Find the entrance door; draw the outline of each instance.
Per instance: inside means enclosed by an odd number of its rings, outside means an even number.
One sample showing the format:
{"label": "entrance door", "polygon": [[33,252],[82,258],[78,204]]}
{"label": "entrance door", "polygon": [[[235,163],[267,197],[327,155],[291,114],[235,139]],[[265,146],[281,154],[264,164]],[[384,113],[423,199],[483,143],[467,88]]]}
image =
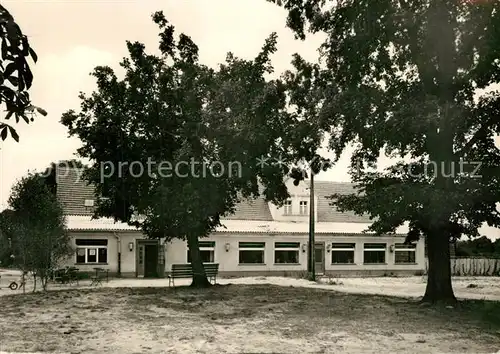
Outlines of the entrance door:
{"label": "entrance door", "polygon": [[144,247],[144,278],[149,278],[158,277],[157,267],[158,267],[158,244],[145,244]]}
{"label": "entrance door", "polygon": [[325,247],[324,243],[315,243],[315,273],[318,274],[324,274],[325,270]]}
{"label": "entrance door", "polygon": [[144,244],[140,242],[138,242],[136,247],[137,251],[135,252],[137,252],[136,257],[137,255],[136,264],[136,276],[144,276]]}
{"label": "entrance door", "polygon": [[141,277],[157,277],[158,275],[159,251],[159,244],[157,240],[137,240],[136,249],[136,276]]}

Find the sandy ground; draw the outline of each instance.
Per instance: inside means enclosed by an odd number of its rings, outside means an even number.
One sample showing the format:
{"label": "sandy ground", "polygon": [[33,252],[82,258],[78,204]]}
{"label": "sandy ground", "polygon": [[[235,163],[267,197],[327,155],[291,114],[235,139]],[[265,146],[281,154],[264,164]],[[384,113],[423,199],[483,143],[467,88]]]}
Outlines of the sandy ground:
{"label": "sandy ground", "polygon": [[[284,286],[296,286],[339,291],[348,293],[363,294],[384,295],[408,298],[419,298],[424,294],[426,285],[426,277],[383,277],[361,278],[322,278],[315,282],[293,278],[273,277],[252,277],[225,279],[218,279],[217,282],[222,285],[231,284],[270,284]],[[455,277],[452,279],[455,295],[460,299],[471,299],[500,301],[500,277]],[[133,279],[112,279],[107,283],[103,283],[103,287],[168,287],[168,279]],[[0,296],[14,294],[22,291],[12,291],[6,287],[13,280],[17,280],[20,276],[14,271],[0,271]],[[175,280],[175,286],[189,285],[190,280],[186,279]],[[89,287],[89,281],[82,281],[79,287]],[[57,288],[67,289],[69,287],[51,286],[52,289]],[[31,283],[28,283],[28,288],[31,288]],[[472,283],[475,287],[469,288]]]}
{"label": "sandy ground", "polygon": [[[0,353],[8,352],[107,353],[339,353],[497,353],[500,348],[500,327],[488,325],[469,308],[453,309],[438,309],[419,306],[411,297],[421,296],[425,288],[425,277],[401,278],[324,279],[320,284],[291,278],[256,277],[252,278],[222,279],[211,289],[196,290],[182,287],[168,288],[168,281],[161,279],[126,279],[112,280],[98,288],[90,288],[85,281],[79,286],[54,287],[46,293],[19,295],[20,291],[0,290]],[[453,284],[458,297],[500,299],[500,278],[456,278]],[[10,278],[16,279],[15,273],[8,276],[3,272],[0,286],[6,286]],[[189,284],[189,280],[176,281],[177,286]],[[476,284],[478,288],[466,288],[470,284]],[[396,297],[378,296],[379,294],[400,296]]]}

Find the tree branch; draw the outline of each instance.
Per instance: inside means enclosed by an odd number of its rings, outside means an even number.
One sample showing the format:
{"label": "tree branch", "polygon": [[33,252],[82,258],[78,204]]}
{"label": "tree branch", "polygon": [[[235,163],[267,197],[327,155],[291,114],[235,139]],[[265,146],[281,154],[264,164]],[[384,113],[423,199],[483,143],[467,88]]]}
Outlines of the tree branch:
{"label": "tree branch", "polygon": [[494,116],[490,116],[490,118],[484,123],[481,126],[474,135],[465,145],[462,149],[455,154],[458,157],[462,157],[469,152],[474,145],[474,144],[478,142],[481,138],[487,131],[490,125],[496,117]]}

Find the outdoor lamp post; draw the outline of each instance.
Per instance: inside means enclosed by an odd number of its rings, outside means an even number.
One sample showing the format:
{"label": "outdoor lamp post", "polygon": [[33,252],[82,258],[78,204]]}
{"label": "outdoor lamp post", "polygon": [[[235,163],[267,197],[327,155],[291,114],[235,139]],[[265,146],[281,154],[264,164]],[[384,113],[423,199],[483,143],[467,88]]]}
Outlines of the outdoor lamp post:
{"label": "outdoor lamp post", "polygon": [[316,280],[315,271],[315,214],[315,210],[314,203],[315,205],[314,190],[314,173],[311,168],[310,174],[311,172],[310,181],[310,200],[309,223],[309,263],[309,269],[311,280],[314,281]]}

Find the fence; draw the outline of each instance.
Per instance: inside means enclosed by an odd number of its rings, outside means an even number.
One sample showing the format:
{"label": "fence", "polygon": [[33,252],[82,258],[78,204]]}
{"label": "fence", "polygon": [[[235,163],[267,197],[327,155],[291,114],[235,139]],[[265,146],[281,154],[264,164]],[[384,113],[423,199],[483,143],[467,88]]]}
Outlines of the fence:
{"label": "fence", "polygon": [[[451,269],[452,275],[457,276],[500,276],[500,259],[488,258],[451,258]],[[426,257],[426,274],[428,269],[428,260]]]}

